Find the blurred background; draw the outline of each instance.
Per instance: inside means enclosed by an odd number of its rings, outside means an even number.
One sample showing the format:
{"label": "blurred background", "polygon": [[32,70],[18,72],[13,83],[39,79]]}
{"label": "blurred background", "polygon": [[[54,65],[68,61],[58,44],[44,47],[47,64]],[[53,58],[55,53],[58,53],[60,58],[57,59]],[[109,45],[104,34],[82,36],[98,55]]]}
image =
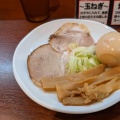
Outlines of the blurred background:
{"label": "blurred background", "polygon": [[[75,18],[75,1],[77,0],[65,0],[67,2],[64,2],[64,0],[53,0],[49,0],[50,4],[50,17],[47,19],[52,19],[67,18]],[[21,6],[20,0],[0,0],[0,20],[17,19],[25,19],[25,16],[23,10]],[[56,13],[56,12],[60,13],[59,15],[54,13]],[[64,13],[64,8],[67,11],[65,12]],[[70,2],[71,4],[68,3]],[[71,5],[72,3],[72,7]],[[16,15],[17,13],[17,17]],[[17,6],[19,7],[16,7]]]}

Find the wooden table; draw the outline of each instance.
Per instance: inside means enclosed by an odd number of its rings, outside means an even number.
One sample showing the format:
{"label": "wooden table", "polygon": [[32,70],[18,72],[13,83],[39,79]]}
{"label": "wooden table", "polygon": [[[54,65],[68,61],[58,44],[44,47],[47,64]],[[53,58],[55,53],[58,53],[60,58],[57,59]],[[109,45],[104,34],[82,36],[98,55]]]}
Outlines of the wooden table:
{"label": "wooden table", "polygon": [[[75,0],[59,0],[59,5],[57,1],[58,0],[51,0],[51,5],[50,3],[51,8],[50,17],[46,21],[37,23],[33,23],[29,22],[26,20],[20,4],[19,0],[0,0],[0,120],[91,120],[120,120],[120,103],[118,103],[107,109],[99,112],[83,115],[78,114],[80,115],[65,114],[53,111],[45,108],[37,104],[30,99],[21,89],[18,85],[14,77],[13,72],[12,64],[13,54],[16,47],[23,37],[33,29],[39,25],[44,23],[45,22],[55,19],[64,18],[74,18],[75,16]],[[53,6],[59,6],[57,9]],[[116,30],[120,31],[120,28]]]}

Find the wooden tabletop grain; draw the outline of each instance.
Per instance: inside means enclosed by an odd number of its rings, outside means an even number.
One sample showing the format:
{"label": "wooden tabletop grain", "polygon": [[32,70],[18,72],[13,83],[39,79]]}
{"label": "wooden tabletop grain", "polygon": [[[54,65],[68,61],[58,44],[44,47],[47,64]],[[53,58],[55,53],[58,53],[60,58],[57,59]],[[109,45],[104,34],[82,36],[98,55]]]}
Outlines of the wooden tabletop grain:
{"label": "wooden tabletop grain", "polygon": [[[21,89],[17,83],[15,79],[13,74],[12,61],[14,52],[16,47],[23,37],[36,27],[48,21],[55,20],[53,19],[68,18],[75,18],[75,0],[50,0],[50,14],[49,18],[45,21],[37,23],[32,23],[26,20],[19,0],[0,0],[0,120],[120,120],[120,103],[118,103],[107,109],[94,113],[82,115],[80,114],[76,115],[70,114],[61,113],[50,110],[39,105],[30,99]],[[120,31],[119,27],[117,30]]]}

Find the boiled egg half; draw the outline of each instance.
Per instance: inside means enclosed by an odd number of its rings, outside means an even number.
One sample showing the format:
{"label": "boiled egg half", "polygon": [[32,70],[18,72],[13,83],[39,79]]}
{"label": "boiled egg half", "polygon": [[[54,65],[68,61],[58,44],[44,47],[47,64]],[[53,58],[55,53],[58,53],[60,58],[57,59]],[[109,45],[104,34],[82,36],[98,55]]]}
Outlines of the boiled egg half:
{"label": "boiled egg half", "polygon": [[110,32],[103,35],[98,41],[96,47],[96,54],[100,62],[107,65],[108,66],[112,67],[120,65],[120,33],[115,31],[111,32]]}

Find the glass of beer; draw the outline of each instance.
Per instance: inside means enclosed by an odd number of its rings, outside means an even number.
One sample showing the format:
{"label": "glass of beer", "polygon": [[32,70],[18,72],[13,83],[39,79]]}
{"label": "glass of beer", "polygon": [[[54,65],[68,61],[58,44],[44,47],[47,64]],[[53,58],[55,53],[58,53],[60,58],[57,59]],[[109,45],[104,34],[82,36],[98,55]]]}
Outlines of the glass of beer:
{"label": "glass of beer", "polygon": [[44,20],[48,18],[49,14],[49,0],[20,0],[21,2],[22,7],[27,20],[31,22],[39,22]]}

